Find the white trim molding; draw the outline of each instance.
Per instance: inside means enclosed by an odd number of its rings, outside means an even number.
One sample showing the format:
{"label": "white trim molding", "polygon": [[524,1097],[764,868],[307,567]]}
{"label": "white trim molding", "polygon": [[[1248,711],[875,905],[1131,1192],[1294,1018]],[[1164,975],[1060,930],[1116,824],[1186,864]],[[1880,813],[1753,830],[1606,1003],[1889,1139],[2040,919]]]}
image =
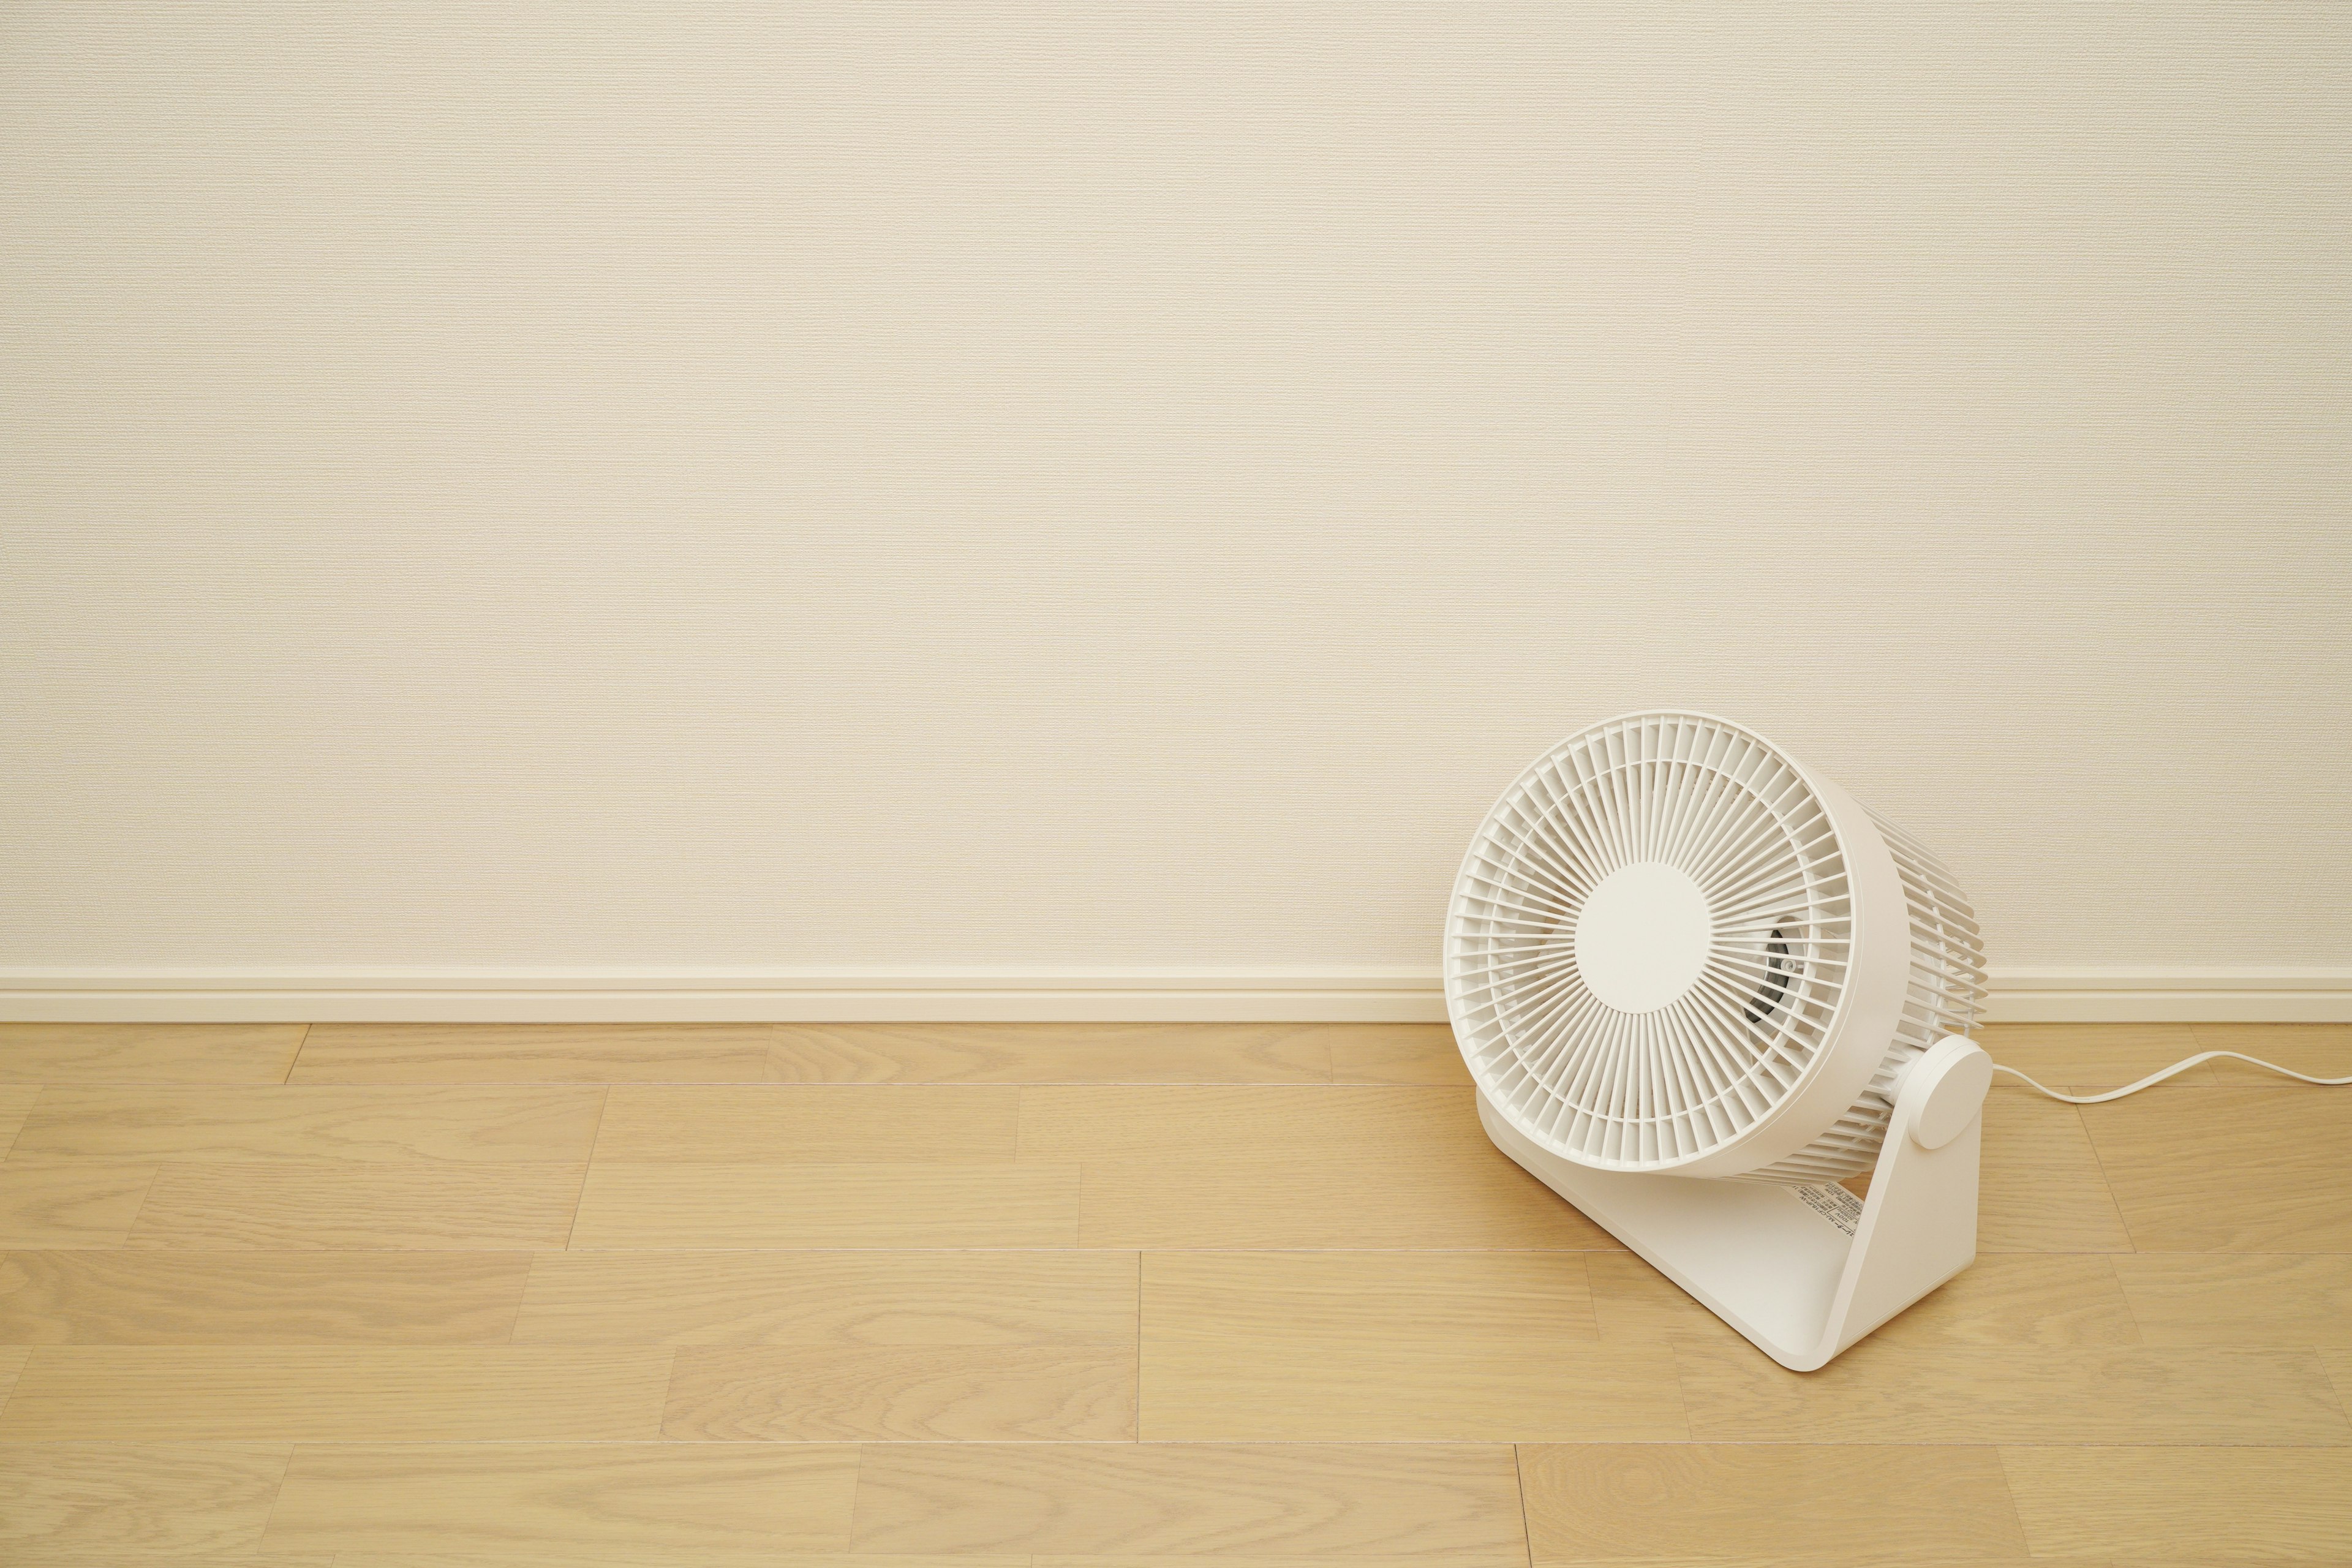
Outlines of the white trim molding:
{"label": "white trim molding", "polygon": [[[1434,965],[1297,968],[812,967],[745,969],[0,969],[0,1021],[187,1022],[1156,1021],[1442,1022],[1446,1017],[1439,971]],[[2000,969],[1991,971],[1990,1022],[2352,1022],[2352,968],[2266,968]]]}

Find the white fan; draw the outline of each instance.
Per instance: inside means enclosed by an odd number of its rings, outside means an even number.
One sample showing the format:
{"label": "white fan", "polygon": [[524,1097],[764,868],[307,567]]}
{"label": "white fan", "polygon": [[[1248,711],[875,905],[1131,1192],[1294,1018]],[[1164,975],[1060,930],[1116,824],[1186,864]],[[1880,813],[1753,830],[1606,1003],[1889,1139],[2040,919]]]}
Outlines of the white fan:
{"label": "white fan", "polygon": [[[1646,712],[1607,721],[1560,744],[1528,768],[1498,801],[1465,857],[1449,912],[1444,965],[1449,1009],[1488,1133],[1499,1147],[1788,1368],[1812,1371],[1964,1268],[1975,1256],[1980,1108],[1993,1064],[1968,1037],[1983,994],[1982,944],[1968,902],[1940,862],[1907,835],[1748,730],[1697,713]],[[1866,1203],[1835,1184],[1871,1171]]]}

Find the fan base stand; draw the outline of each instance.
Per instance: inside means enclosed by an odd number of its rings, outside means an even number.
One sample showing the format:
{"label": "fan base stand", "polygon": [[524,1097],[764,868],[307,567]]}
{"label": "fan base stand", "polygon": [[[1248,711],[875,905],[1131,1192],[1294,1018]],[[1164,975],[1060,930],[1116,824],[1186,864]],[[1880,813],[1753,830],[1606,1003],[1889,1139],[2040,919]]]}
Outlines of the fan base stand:
{"label": "fan base stand", "polygon": [[1800,1373],[1818,1369],[1877,1327],[1965,1268],[1975,1257],[1982,1100],[1991,1074],[1989,1057],[1963,1037],[1945,1037],[1913,1064],[1900,1085],[1868,1193],[1856,1216],[1843,1190],[1604,1171],[1579,1164],[1534,1146],[1478,1094],[1480,1121],[1497,1147],[1784,1366]]}

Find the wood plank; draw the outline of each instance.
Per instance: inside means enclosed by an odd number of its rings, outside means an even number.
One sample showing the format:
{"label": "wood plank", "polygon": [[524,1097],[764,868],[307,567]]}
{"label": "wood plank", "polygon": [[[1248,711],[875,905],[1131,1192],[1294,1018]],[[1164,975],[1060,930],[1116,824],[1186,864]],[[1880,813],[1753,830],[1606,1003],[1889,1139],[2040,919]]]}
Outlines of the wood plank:
{"label": "wood plank", "polygon": [[866,1449],[857,1481],[854,1547],[860,1552],[1111,1553],[1224,1558],[1373,1557],[1454,1560],[1500,1568],[1523,1568],[1526,1550],[1512,1451],[1497,1445],[886,1445]]}
{"label": "wood plank", "polygon": [[0,1023],[0,1080],[41,1083],[98,1083],[278,1084],[283,1082],[302,1042],[306,1026],[299,1024]]}
{"label": "wood plank", "polygon": [[2037,1555],[2103,1552],[2128,1563],[2246,1562],[2343,1563],[2352,1537],[2352,1450],[2331,1448],[2018,1447],[2000,1450],[2004,1468],[2027,1539]]}
{"label": "wood plank", "polygon": [[258,1544],[290,1452],[288,1445],[191,1446],[151,1444],[52,1445],[0,1444],[0,1560],[31,1562],[36,1551],[53,1557],[80,1552],[98,1561],[129,1562],[140,1557],[178,1559],[252,1549]]}
{"label": "wood plank", "polygon": [[1132,1346],[777,1347],[688,1346],[677,1351],[661,1432],[669,1438],[705,1440],[785,1440],[1134,1441],[1137,1403],[1136,1354]]}
{"label": "wood plank", "polygon": [[5,1158],[12,1149],[16,1138],[38,1097],[40,1086],[37,1084],[0,1084],[0,1158]]}
{"label": "wood plank", "polygon": [[847,1544],[858,1460],[856,1447],[831,1445],[508,1443],[303,1447],[289,1468],[264,1542],[267,1550],[477,1556],[494,1563],[601,1556],[622,1561],[701,1563],[717,1553],[741,1556],[841,1550]]}
{"label": "wood plank", "polygon": [[906,1023],[777,1025],[774,1077],[810,1083],[1319,1083],[1328,1080],[1330,1040],[1353,1026],[1287,1023],[1195,1024]]}
{"label": "wood plank", "polygon": [[1601,1344],[1580,1254],[1489,1252],[1147,1254],[1143,1261],[1143,1436],[1148,1440],[1673,1440],[1687,1437],[1671,1353],[1663,1346]]}
{"label": "wood plank", "polygon": [[0,1407],[4,1407],[12,1393],[16,1380],[30,1352],[29,1347],[22,1345],[0,1346]]}
{"label": "wood plank", "polygon": [[2227,1087],[2167,1097],[2160,1090],[2085,1110],[2085,1120],[2107,1179],[2134,1240],[2142,1251],[2188,1251],[2352,1253],[2352,1204],[2346,1201],[2345,1173],[2352,1168],[2352,1093],[2290,1085],[2284,1089]]}
{"label": "wood plank", "polygon": [[[689,1560],[691,1568],[1037,1568],[1028,1554],[1007,1556],[869,1554],[850,1552],[697,1548]],[[533,1550],[527,1555],[487,1555],[482,1552],[345,1552],[333,1554],[331,1568],[637,1568],[649,1563],[666,1566],[671,1560],[585,1547],[548,1552]],[[257,1561],[252,1568],[277,1568],[276,1558]],[[1313,1564],[1289,1563],[1278,1568],[1316,1568]]]}
{"label": "wood plank", "polygon": [[36,1346],[0,1420],[0,1441],[139,1440],[456,1441],[473,1440],[611,1440],[657,1436],[672,1352],[667,1350],[556,1347],[268,1347]]}
{"label": "wood plank", "polygon": [[1613,1239],[1493,1148],[1477,1122],[1471,1091],[1444,1089],[1336,1087],[1052,1087],[1022,1089],[1022,1158],[1082,1160],[1086,1166],[1084,1245],[1139,1248],[1617,1247]]}
{"label": "wood plank", "polygon": [[1074,1163],[793,1165],[632,1164],[598,1162],[590,1170],[570,1244],[573,1248],[815,1247],[878,1248],[1062,1247],[1079,1240],[1079,1168]]}
{"label": "wood plank", "polygon": [[[1859,1447],[1684,1445],[1526,1446],[1518,1457],[1535,1564],[1654,1563],[1661,1561],[1782,1562],[1849,1568],[1870,1564],[1948,1563],[1957,1559],[2026,1559],[2027,1550],[1994,1449],[1954,1447]],[[1900,1485],[1879,1484],[1890,1474],[1903,1477]]]}
{"label": "wood plank", "polygon": [[1133,1345],[1137,1328],[1138,1262],[1134,1254],[1116,1252],[549,1252],[535,1257],[513,1337],[515,1342],[843,1346]]}
{"label": "wood plank", "polygon": [[1789,1373],[1749,1347],[1684,1341],[1674,1344],[1692,1432],[1702,1442],[1881,1443],[1914,1439],[1931,1432],[1942,1443],[2152,1443],[2337,1444],[2352,1442],[2352,1426],[2336,1402],[2316,1352],[2303,1350],[2113,1348],[2032,1349],[1922,1347],[1868,1338],[1818,1373]]}
{"label": "wood plank", "polygon": [[1875,1331],[1874,1336],[1893,1344],[1932,1346],[2098,1347],[2137,1345],[2142,1339],[2107,1255],[1984,1255],[1961,1274]]}
{"label": "wood plank", "polygon": [[[1893,1342],[1928,1345],[2100,1346],[2140,1343],[2136,1322],[2105,1256],[2016,1254],[1982,1256],[1962,1274],[1874,1331],[1874,1337]],[[1738,1336],[1722,1321],[1636,1256],[1587,1254],[1596,1309],[1603,1337],[1622,1342],[1691,1338],[1737,1343]]]}
{"label": "wood plank", "polygon": [[775,1079],[772,1047],[774,1026],[766,1024],[378,1024],[313,1025],[289,1081],[298,1084],[477,1084],[676,1082],[759,1082]]}
{"label": "wood plank", "polygon": [[310,1087],[157,1089],[131,1086],[52,1086],[46,1087],[18,1136],[14,1157],[247,1163],[276,1159],[378,1162],[585,1161],[595,1138],[602,1089],[572,1088]]}
{"label": "wood plank", "polygon": [[91,1161],[13,1158],[0,1163],[0,1248],[117,1247],[124,1243],[157,1174],[156,1166]]}
{"label": "wood plank", "polygon": [[[1639,1568],[1872,1568],[1898,1560],[1883,1558],[1742,1554],[1736,1556],[1713,1555],[1642,1559]],[[1900,1559],[1900,1568],[2216,1568],[2212,1563],[2116,1564],[2105,1556],[2053,1558],[1968,1554]],[[1183,1568],[1202,1559],[1175,1556],[1114,1553],[1069,1555],[1042,1554],[1019,1559],[1019,1568]],[[1343,1556],[1318,1556],[1308,1558],[1216,1558],[1218,1568],[1358,1568],[1364,1563],[1393,1560]],[[1414,1557],[1414,1567],[1450,1568],[1462,1559]],[[859,1557],[842,1559],[836,1568],[870,1568],[866,1559]],[[932,1559],[943,1568],[972,1560]],[[339,1559],[336,1568],[353,1568],[350,1559]],[[794,1559],[787,1568],[804,1568],[804,1560]]]}
{"label": "wood plank", "polygon": [[506,1342],[520,1306],[530,1258],[521,1254],[294,1253],[165,1253],[130,1251],[16,1251],[0,1257],[0,1342],[171,1345],[292,1344],[497,1344]]}
{"label": "wood plank", "polygon": [[[1023,1554],[1016,1558],[928,1555],[911,1559],[893,1555],[872,1558],[861,1553],[824,1568],[887,1568],[890,1564],[912,1562],[932,1568],[960,1568],[984,1563],[1017,1564],[1019,1568],[1195,1568],[1202,1563],[1214,1563],[1218,1568],[1360,1568],[1368,1563],[1398,1563],[1408,1561],[1416,1568],[1490,1568],[1497,1561],[1492,1552],[1416,1553],[1405,1560],[1378,1552],[1265,1556],[1255,1554],[1211,1554],[1110,1552],[1105,1552]],[[788,1568],[805,1568],[797,1559]],[[1719,1562],[1707,1568],[1726,1568]],[[1967,1568],[1988,1568],[1979,1563]]]}
{"label": "wood plank", "polygon": [[758,1086],[621,1086],[611,1089],[596,1146],[597,1163],[881,1164],[909,1163],[973,1163],[1009,1161],[1013,1155],[1020,1091],[1013,1087],[761,1085]]}
{"label": "wood plank", "polygon": [[[2200,1050],[2231,1050],[2259,1058],[2306,1075],[2324,1078],[2352,1078],[2352,1023],[2285,1024],[2198,1024],[2191,1026]],[[2221,1059],[2205,1065],[2218,1083],[2294,1088],[2306,1087],[2245,1063]]]}
{"label": "wood plank", "polygon": [[509,1251],[562,1247],[568,1236],[585,1167],[578,1164],[371,1164],[343,1162],[278,1162],[263,1164],[172,1164],[158,1172],[128,1239],[132,1247],[211,1250],[383,1249]]}
{"label": "wood plank", "polygon": [[1614,1343],[1655,1343],[1687,1338],[1737,1344],[1746,1342],[1721,1320],[1643,1259],[1630,1252],[1593,1253],[1584,1255],[1598,1330],[1602,1339]]}
{"label": "wood plank", "polygon": [[1141,1248],[1599,1248],[1617,1247],[1612,1238],[1496,1152],[1367,1146],[1292,1159],[1271,1157],[1156,1162],[1087,1161],[1085,1169],[1085,1215],[1080,1238],[1086,1246]]}
{"label": "wood plank", "polygon": [[[2062,1092],[2088,1093],[2121,1087],[2206,1049],[2189,1025],[2176,1023],[2111,1023],[2107,1024],[2019,1024],[1982,1026],[1974,1037],[1995,1060]],[[2215,1082],[2210,1064],[2204,1064],[2167,1081],[2175,1086],[2207,1086]]]}
{"label": "wood plank", "polygon": [[2320,1360],[2328,1372],[2339,1405],[2352,1413],[2352,1352],[2338,1349],[2329,1349],[2320,1352]]}
{"label": "wood plank", "polygon": [[1329,1039],[1332,1079],[1335,1083],[1412,1086],[1468,1086],[1473,1082],[1449,1025],[1336,1025]]}
{"label": "wood plank", "polygon": [[2352,1347],[2352,1257],[2324,1255],[2146,1253],[2117,1257],[2113,1262],[2144,1340],[2150,1344]]}
{"label": "wood plank", "polygon": [[[111,1549],[90,1551],[70,1546],[54,1546],[46,1542],[26,1548],[15,1548],[5,1560],[11,1568],[143,1568],[147,1565],[173,1568],[340,1568],[332,1553],[282,1554],[243,1551],[186,1554],[174,1551],[152,1555]],[[552,1564],[541,1563],[531,1568],[557,1568]],[[478,1563],[465,1568],[489,1568]]]}
{"label": "wood plank", "polygon": [[2132,1243],[2077,1107],[2044,1099],[2021,1087],[1997,1087],[1985,1103],[1979,1193],[1979,1245],[1980,1253],[2034,1252],[2083,1253],[2131,1251]]}

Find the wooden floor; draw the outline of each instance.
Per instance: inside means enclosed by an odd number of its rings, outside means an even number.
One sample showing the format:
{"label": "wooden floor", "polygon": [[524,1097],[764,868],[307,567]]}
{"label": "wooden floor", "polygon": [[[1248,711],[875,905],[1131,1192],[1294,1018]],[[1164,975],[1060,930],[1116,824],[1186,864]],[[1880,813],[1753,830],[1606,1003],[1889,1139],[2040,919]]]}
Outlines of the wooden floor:
{"label": "wooden floor", "polygon": [[[20,1026],[0,1038],[0,1563],[446,1568],[626,1563],[847,1568],[1109,1568],[1198,1561],[1246,1568],[1390,1559],[1433,1564],[2352,1563],[2352,1097],[2215,1065],[2125,1102],[2078,1110],[2000,1087],[1988,1105],[1980,1261],[1822,1373],[1780,1371],[1488,1148],[1442,1026]],[[2352,1072],[2352,1026],[2109,1026],[1989,1030],[1993,1054],[2052,1083],[2109,1087],[2202,1047],[2234,1047],[2334,1076]]]}

